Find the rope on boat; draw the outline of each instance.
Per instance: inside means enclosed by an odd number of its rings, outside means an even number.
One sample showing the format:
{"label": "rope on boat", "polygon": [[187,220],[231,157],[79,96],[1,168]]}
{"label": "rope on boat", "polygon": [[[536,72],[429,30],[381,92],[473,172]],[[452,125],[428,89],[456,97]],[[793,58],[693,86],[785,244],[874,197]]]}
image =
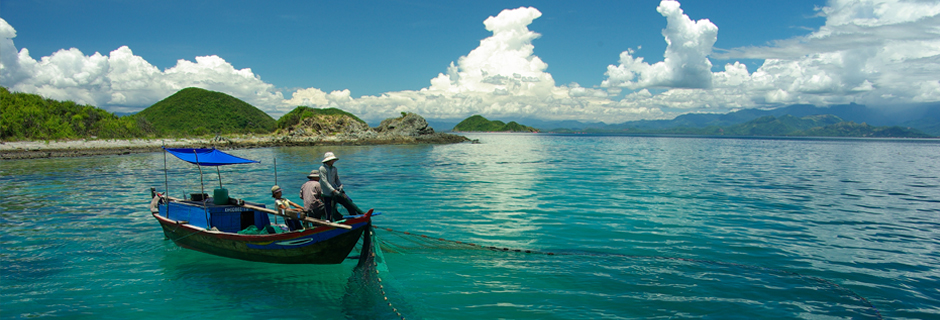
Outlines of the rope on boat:
{"label": "rope on boat", "polygon": [[556,255],[579,256],[611,256],[632,259],[646,259],[679,261],[736,267],[745,269],[758,270],[770,273],[777,273],[784,274],[799,278],[806,279],[826,285],[837,290],[847,293],[862,303],[868,308],[873,311],[874,315],[877,319],[883,319],[883,317],[878,309],[869,300],[857,293],[830,280],[814,276],[808,276],[795,272],[757,266],[734,263],[689,258],[658,256],[649,256],[629,255],[613,253],[575,252],[569,252],[559,253],[544,251],[479,245],[473,243],[457,241],[441,238],[430,237],[426,235],[412,233],[404,231],[400,231],[389,228],[380,228],[386,231],[416,237],[439,241],[477,249],[484,249],[501,252],[510,252],[546,255],[551,256]]}

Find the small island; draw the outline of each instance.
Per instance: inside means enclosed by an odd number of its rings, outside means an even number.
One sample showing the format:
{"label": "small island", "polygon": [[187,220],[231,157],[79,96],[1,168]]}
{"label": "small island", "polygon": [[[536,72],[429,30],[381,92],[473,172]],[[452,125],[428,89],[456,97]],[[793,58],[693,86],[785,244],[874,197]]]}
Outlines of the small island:
{"label": "small island", "polygon": [[474,115],[457,124],[452,131],[455,132],[524,132],[537,133],[541,131],[535,128],[519,124],[514,121],[507,123],[497,120],[489,120],[480,115]]}

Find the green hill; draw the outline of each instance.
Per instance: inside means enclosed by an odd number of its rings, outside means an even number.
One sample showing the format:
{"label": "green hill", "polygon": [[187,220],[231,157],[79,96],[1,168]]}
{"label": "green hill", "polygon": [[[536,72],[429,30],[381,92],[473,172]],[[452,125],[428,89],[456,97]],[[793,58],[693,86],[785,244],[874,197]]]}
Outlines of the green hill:
{"label": "green hill", "polygon": [[144,119],[129,117],[119,117],[102,109],[88,105],[80,105],[70,101],[59,101],[51,99],[46,99],[38,95],[23,93],[11,93],[6,88],[0,87],[0,134],[0,139],[7,141],[31,140],[74,139],[86,138],[123,139],[145,137],[153,134],[153,130],[150,124]]}
{"label": "green hill", "polygon": [[275,128],[275,120],[269,115],[249,104],[241,100],[226,94],[198,88],[185,88],[136,114],[135,117],[140,117],[146,119],[160,135],[175,136],[184,136],[214,134],[247,133],[271,133]]}
{"label": "green hill", "polygon": [[539,132],[539,130],[534,128],[519,124],[513,121],[507,123],[497,120],[491,121],[479,115],[474,115],[457,124],[452,131],[465,132]]}

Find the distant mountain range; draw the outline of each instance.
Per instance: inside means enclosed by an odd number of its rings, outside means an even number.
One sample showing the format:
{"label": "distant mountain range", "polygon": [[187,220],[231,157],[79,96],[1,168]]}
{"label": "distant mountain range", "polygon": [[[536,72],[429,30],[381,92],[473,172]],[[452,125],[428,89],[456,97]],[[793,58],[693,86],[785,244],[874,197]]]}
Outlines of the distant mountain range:
{"label": "distant mountain range", "polygon": [[545,132],[587,132],[610,133],[677,133],[684,132],[689,134],[704,133],[701,129],[712,128],[727,131],[729,127],[742,124],[769,116],[780,118],[784,116],[791,116],[798,119],[810,116],[830,115],[844,122],[859,125],[865,124],[871,127],[896,126],[905,129],[909,128],[933,136],[940,136],[940,103],[933,103],[903,106],[890,109],[884,108],[874,108],[853,104],[818,107],[810,105],[794,105],[770,110],[748,109],[725,114],[685,114],[670,120],[641,120],[608,125],[600,122],[588,123],[576,121],[549,121],[521,118],[516,121],[524,122]]}
{"label": "distant mountain range", "polygon": [[627,131],[633,133],[648,133],[671,134],[700,135],[749,136],[783,136],[846,137],[910,138],[929,138],[934,137],[916,129],[894,126],[871,126],[865,123],[858,123],[847,121],[832,115],[815,115],[799,118],[789,115],[777,116],[765,116],[744,123],[727,126],[708,126],[704,128],[676,127],[678,128]]}

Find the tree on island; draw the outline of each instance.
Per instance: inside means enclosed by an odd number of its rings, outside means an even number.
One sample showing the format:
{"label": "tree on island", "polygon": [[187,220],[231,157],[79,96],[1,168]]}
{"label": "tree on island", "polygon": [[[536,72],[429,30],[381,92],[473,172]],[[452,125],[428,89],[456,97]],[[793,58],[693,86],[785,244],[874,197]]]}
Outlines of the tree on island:
{"label": "tree on island", "polygon": [[32,140],[76,139],[92,137],[104,139],[123,139],[138,138],[153,135],[154,131],[150,123],[146,119],[129,117],[119,117],[109,112],[90,105],[80,105],[72,101],[60,101],[44,98],[38,95],[17,92],[13,93],[0,86],[0,139],[7,141]]}

